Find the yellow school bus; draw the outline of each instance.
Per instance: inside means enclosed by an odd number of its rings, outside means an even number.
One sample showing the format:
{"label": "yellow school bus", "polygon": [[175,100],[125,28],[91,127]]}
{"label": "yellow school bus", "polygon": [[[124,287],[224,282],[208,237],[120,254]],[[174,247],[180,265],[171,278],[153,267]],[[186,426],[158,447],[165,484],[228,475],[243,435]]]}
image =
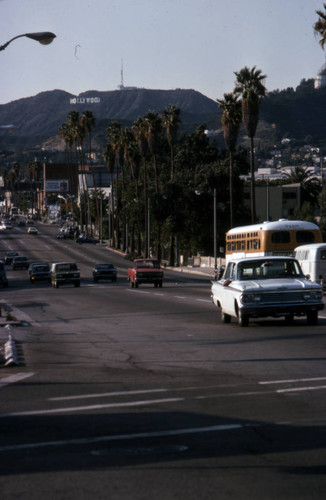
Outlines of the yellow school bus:
{"label": "yellow school bus", "polygon": [[270,221],[256,224],[233,228],[226,233],[226,262],[232,258],[254,257],[272,255],[292,255],[295,248],[300,245],[323,242],[319,225],[306,221],[281,219],[277,221]]}

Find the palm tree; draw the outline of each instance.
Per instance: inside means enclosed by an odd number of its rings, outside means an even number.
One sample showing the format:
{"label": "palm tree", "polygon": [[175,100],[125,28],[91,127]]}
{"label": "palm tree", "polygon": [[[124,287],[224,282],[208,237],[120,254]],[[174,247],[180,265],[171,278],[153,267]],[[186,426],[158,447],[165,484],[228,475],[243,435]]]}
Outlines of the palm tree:
{"label": "palm tree", "polygon": [[173,105],[171,105],[164,110],[162,117],[162,122],[163,126],[166,130],[167,138],[170,148],[171,162],[170,176],[170,180],[173,181],[174,173],[174,146],[176,142],[177,138],[178,131],[180,123],[180,116],[181,110]]}
{"label": "palm tree", "polygon": [[138,146],[139,152],[141,156],[143,165],[143,180],[144,202],[144,206],[145,236],[144,241],[145,257],[148,257],[148,248],[147,244],[148,240],[148,200],[147,177],[147,171],[146,158],[148,150],[148,143],[146,138],[147,132],[147,124],[144,117],[140,117],[133,123],[132,130]]}
{"label": "palm tree", "polygon": [[241,101],[238,100],[238,95],[231,93],[225,93],[223,99],[217,99],[219,106],[223,111],[221,120],[224,130],[224,139],[229,155],[229,187],[230,209],[230,228],[233,228],[233,154],[236,148],[239,129],[242,120],[241,105]]}
{"label": "palm tree", "polygon": [[144,121],[146,129],[146,132],[145,132],[149,150],[153,158],[154,171],[155,185],[155,189],[157,193],[159,190],[158,183],[157,160],[157,149],[159,138],[162,132],[162,121],[160,116],[156,113],[152,111],[148,111],[144,116]]}
{"label": "palm tree", "polygon": [[[112,239],[112,234],[111,230],[112,226],[111,219],[111,215],[113,211],[114,207],[113,200],[113,178],[115,166],[115,154],[111,145],[112,144],[106,144],[106,145],[103,152],[103,157],[110,175],[111,195],[108,201],[110,218],[109,217],[109,222],[110,226],[109,231],[110,240]],[[110,246],[111,244],[112,246],[112,241],[110,241]]]}
{"label": "palm tree", "polygon": [[308,167],[302,166],[294,166],[289,173],[285,173],[288,182],[300,185],[300,198],[299,207],[300,209],[305,202],[315,205],[317,204],[318,196],[321,190],[320,183],[317,178],[312,175],[309,171]]}
{"label": "palm tree", "polygon": [[[122,162],[123,140],[123,131],[121,126],[118,122],[114,121],[109,125],[106,131],[106,138],[108,139],[112,149],[115,155],[115,188],[113,191],[113,220],[115,224],[113,228],[113,235],[115,229],[116,243],[117,247],[121,246],[120,245],[120,238],[118,220],[115,209],[118,205],[118,181],[120,172],[122,168]],[[114,235],[112,240],[115,241]]]}
{"label": "palm tree", "polygon": [[[90,167],[91,174],[93,183],[93,187],[95,191],[95,195],[96,215],[98,223],[98,232],[100,232],[99,202],[98,197],[97,191],[95,187],[94,173],[92,169],[92,138],[91,134],[92,130],[95,126],[96,122],[94,115],[91,111],[85,110],[80,119],[80,123],[81,127],[88,137],[88,148]],[[89,210],[89,214],[90,216],[89,198],[89,194],[87,189],[88,206]]]}
{"label": "palm tree", "polygon": [[242,100],[242,119],[247,134],[250,139],[250,162],[251,184],[251,215],[252,223],[256,222],[255,195],[254,155],[254,140],[259,118],[259,111],[262,98],[265,96],[266,88],[262,82],[266,77],[259,69],[257,70],[255,65],[251,70],[246,66],[238,72],[235,72],[236,78],[235,94],[241,94]]}
{"label": "palm tree", "polygon": [[323,50],[326,42],[326,3],[324,3],[323,6],[325,10],[325,12],[320,11],[322,10],[317,10],[316,13],[319,17],[315,24],[313,26],[315,36],[321,37],[320,38],[319,42]]}

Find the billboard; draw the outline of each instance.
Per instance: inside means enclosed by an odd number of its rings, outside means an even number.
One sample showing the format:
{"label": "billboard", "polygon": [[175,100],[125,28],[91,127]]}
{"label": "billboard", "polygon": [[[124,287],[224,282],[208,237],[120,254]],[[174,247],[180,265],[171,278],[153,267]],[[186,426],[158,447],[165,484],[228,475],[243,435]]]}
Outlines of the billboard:
{"label": "billboard", "polygon": [[50,192],[67,193],[69,192],[69,180],[67,179],[52,179],[48,180],[48,178],[45,183],[45,188],[46,192]]}

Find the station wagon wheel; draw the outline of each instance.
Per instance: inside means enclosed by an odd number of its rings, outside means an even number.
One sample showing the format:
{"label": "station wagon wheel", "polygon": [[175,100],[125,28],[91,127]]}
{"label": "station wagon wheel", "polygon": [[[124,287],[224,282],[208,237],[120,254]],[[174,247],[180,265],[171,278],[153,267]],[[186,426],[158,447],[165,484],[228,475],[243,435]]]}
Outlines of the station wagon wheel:
{"label": "station wagon wheel", "polygon": [[313,326],[317,325],[318,321],[318,311],[308,311],[307,314],[307,321],[308,325]]}
{"label": "station wagon wheel", "polygon": [[241,327],[247,327],[249,323],[249,316],[246,315],[239,312],[238,317],[238,322]]}
{"label": "station wagon wheel", "polygon": [[222,323],[230,323],[231,321],[231,316],[228,314],[223,312],[225,311],[221,310],[221,317]]}

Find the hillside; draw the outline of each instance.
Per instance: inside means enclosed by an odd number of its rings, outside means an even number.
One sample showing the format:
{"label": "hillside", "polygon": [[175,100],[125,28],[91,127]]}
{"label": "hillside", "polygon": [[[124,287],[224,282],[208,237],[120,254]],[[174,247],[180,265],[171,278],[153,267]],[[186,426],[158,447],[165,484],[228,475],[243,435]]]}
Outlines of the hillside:
{"label": "hillside", "polygon": [[[95,116],[97,125],[93,134],[95,143],[102,144],[109,121],[116,120],[128,127],[140,116],[144,116],[149,109],[160,113],[171,104],[181,109],[181,131],[191,131],[201,124],[206,124],[207,128],[222,131],[221,122],[221,111],[215,101],[192,89],[157,90],[134,88],[125,88],[121,90],[102,92],[91,90],[76,96],[62,90],[55,90],[44,92],[32,97],[17,100],[0,106],[0,126],[15,125],[15,132],[10,134],[6,129],[0,129],[0,149],[39,148],[45,141],[53,146],[57,143],[60,126],[67,120],[68,113],[72,110],[80,111],[91,110]],[[307,81],[303,80],[296,89],[290,88],[285,90],[270,92],[264,99],[261,106],[259,123],[255,140],[260,143],[260,148],[267,149],[285,136],[300,142],[308,141],[322,147],[326,147],[326,122],[325,118],[326,100],[326,87],[315,91],[312,79]],[[239,143],[244,144],[245,138],[243,128],[241,128]],[[219,137],[219,147],[224,147],[222,132]]]}
{"label": "hillside", "polygon": [[218,104],[195,90],[155,90],[135,88],[105,92],[89,91],[81,94],[77,97],[62,90],[56,90],[44,92],[32,97],[17,100],[4,105],[0,105],[0,126],[15,125],[15,133],[11,136],[2,131],[1,135],[2,145],[17,141],[27,143],[31,146],[57,134],[61,125],[66,121],[68,113],[72,110],[82,112],[86,110],[92,111],[98,123],[108,123],[112,120],[117,120],[131,124],[135,120],[150,110],[160,112],[170,105],[174,105],[181,109],[182,126],[187,129],[193,128],[199,124],[208,122],[217,126],[218,120]]}

